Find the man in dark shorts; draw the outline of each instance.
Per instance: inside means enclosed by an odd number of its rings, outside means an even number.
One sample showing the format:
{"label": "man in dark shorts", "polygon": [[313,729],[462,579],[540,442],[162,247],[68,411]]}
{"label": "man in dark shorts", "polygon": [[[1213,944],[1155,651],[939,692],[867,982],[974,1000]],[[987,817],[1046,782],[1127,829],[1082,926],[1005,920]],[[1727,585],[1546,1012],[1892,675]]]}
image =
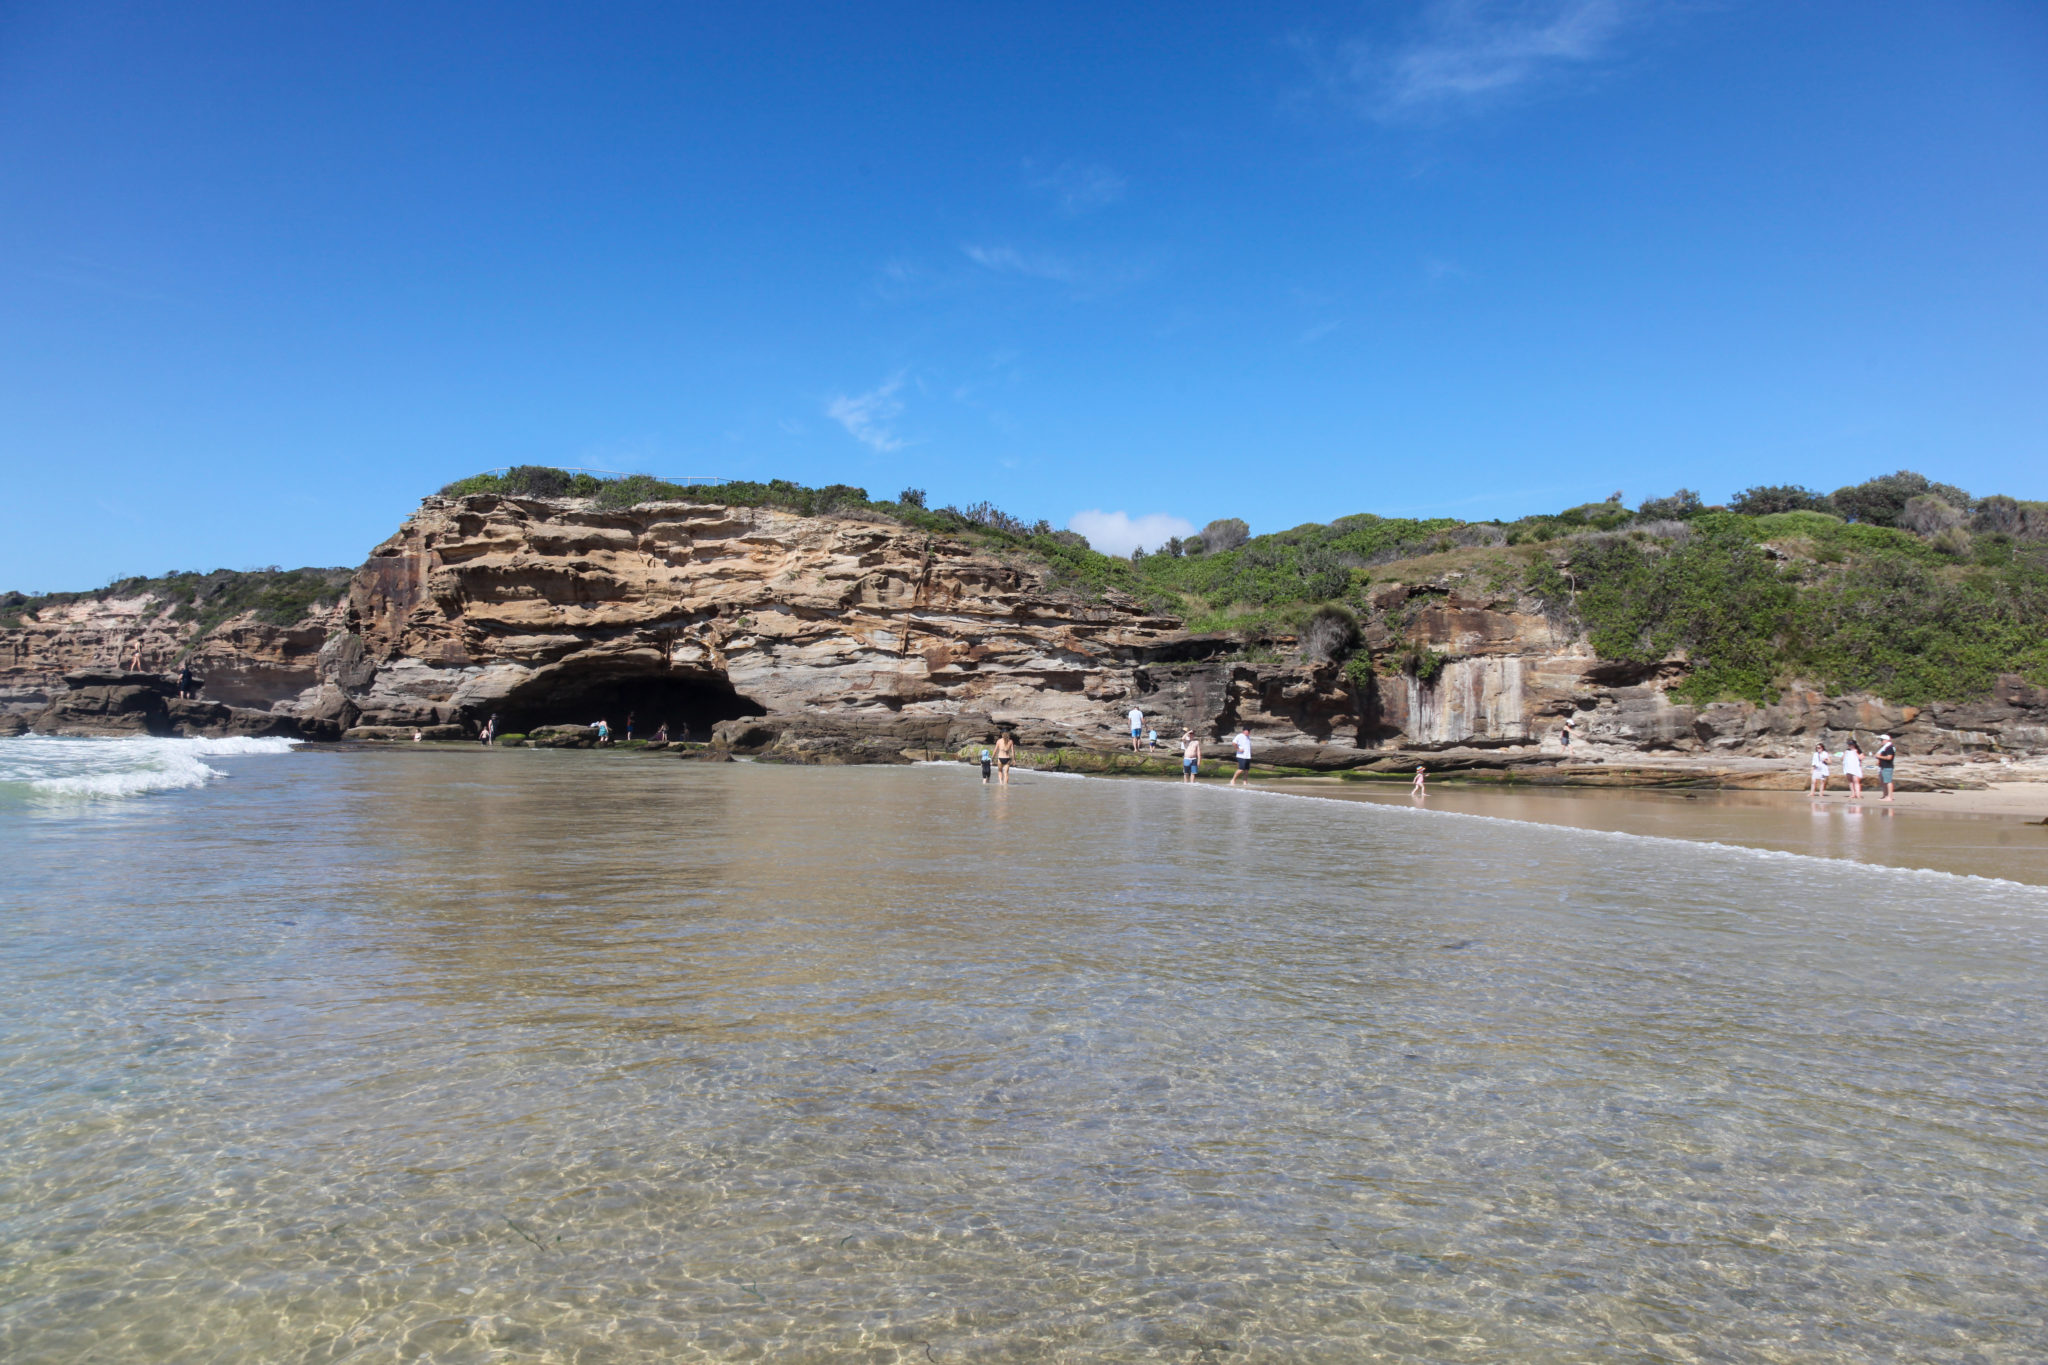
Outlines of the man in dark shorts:
{"label": "man in dark shorts", "polygon": [[1882,800],[1889,801],[1893,799],[1893,789],[1895,770],[1896,748],[1890,735],[1885,734],[1880,736],[1880,745],[1876,752],[1879,769],[1879,776],[1883,789]]}
{"label": "man in dark shorts", "polygon": [[1241,727],[1234,740],[1234,750],[1236,770],[1230,782],[1230,786],[1238,786],[1244,783],[1251,768],[1252,746],[1247,727]]}

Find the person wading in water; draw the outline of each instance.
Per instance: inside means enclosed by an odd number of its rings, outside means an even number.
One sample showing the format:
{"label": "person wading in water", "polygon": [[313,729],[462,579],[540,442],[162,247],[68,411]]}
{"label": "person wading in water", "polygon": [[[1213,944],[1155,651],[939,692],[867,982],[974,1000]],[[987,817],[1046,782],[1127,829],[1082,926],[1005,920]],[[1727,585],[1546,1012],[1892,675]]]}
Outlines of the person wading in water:
{"label": "person wading in water", "polygon": [[1015,742],[1010,732],[1004,731],[998,737],[995,747],[995,760],[997,767],[999,785],[1009,785],[1012,765],[1015,754]]}

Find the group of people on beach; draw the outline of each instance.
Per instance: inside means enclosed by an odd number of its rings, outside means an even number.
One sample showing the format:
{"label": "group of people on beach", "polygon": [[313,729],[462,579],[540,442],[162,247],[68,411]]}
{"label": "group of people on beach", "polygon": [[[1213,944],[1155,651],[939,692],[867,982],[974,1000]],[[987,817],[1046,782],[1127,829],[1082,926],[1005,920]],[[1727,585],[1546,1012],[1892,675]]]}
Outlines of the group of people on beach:
{"label": "group of people on beach", "polygon": [[[1862,799],[1865,756],[1857,740],[1851,737],[1833,761],[1838,761],[1849,786],[1850,799]],[[1878,766],[1878,778],[1883,790],[1881,800],[1891,801],[1894,795],[1896,747],[1890,734],[1883,734],[1874,756]],[[1810,795],[1819,796],[1826,793],[1832,770],[1831,759],[1824,739],[1818,739],[1810,758]]]}
{"label": "group of people on beach", "polygon": [[[1016,745],[1012,733],[1007,729],[1000,731],[992,749],[984,748],[980,755],[983,784],[1008,785],[1015,759]],[[1235,771],[1228,785],[1237,786],[1246,784],[1252,761],[1252,741],[1247,727],[1241,725],[1232,740]],[[1181,742],[1182,781],[1190,783],[1197,781],[1202,757],[1202,742],[1192,729],[1184,727]],[[1126,713],[1133,753],[1157,747],[1157,732],[1145,729],[1143,709],[1135,706]]]}

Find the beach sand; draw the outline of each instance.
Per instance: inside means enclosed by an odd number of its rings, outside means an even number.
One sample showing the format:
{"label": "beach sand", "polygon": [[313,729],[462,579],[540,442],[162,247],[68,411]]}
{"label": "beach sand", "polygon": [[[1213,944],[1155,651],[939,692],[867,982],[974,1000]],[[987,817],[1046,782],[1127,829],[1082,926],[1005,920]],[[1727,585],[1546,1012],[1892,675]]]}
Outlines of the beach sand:
{"label": "beach sand", "polygon": [[1426,798],[1412,798],[1404,788],[1317,778],[1297,778],[1257,783],[1263,789],[1341,800],[1416,806],[1453,813],[1748,847],[2048,885],[2048,799],[2048,782],[2006,782],[1975,791],[1904,793],[1889,804],[1871,796],[1853,802],[1840,790],[1820,798],[1778,791],[1689,791],[1648,788],[1494,787],[1433,780]]}

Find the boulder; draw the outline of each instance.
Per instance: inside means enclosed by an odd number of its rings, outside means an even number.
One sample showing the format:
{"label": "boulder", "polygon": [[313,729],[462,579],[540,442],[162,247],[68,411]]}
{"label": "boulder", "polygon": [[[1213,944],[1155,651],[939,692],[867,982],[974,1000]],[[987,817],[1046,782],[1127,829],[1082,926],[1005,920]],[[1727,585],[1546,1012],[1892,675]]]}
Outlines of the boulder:
{"label": "boulder", "polygon": [[598,733],[594,726],[574,725],[547,725],[535,728],[526,735],[527,747],[584,749],[597,747]]}

